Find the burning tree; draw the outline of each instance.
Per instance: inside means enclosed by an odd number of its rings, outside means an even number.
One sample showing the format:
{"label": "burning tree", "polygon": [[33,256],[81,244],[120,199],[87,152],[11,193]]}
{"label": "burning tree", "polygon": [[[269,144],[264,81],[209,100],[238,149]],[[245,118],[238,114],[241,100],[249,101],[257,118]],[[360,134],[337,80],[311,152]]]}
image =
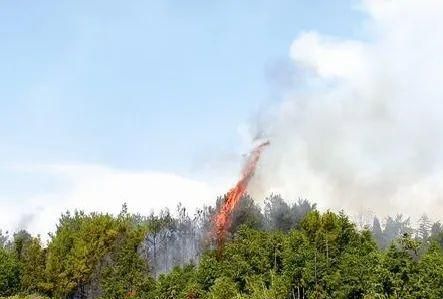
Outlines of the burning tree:
{"label": "burning tree", "polygon": [[264,148],[270,144],[268,140],[259,145],[251,152],[247,161],[243,168],[241,178],[237,183],[228,193],[226,197],[225,201],[218,212],[215,217],[215,234],[218,245],[219,250],[222,248],[224,241],[227,229],[229,228],[231,216],[238,203],[246,191],[249,183],[255,172],[256,167],[262,152]]}

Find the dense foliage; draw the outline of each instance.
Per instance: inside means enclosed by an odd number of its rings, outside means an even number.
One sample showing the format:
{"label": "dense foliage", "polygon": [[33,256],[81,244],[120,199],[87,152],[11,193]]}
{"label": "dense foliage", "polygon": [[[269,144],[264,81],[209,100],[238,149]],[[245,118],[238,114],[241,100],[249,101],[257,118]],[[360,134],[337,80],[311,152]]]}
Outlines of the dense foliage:
{"label": "dense foliage", "polygon": [[400,216],[386,218],[383,226],[376,217],[371,227],[359,228],[343,213],[319,212],[305,199],[289,205],[277,195],[271,195],[265,202],[263,210],[248,196],[244,198],[232,218],[228,241],[222,249],[215,248],[211,235],[211,220],[216,208],[206,207],[190,217],[183,207],[179,206],[175,218],[167,211],[145,217],[128,213],[125,204],[118,216],[97,213],[87,214],[82,212],[66,213],[62,215],[56,229],[45,246],[38,237],[32,236],[25,231],[20,231],[9,237],[0,232],[0,297],[16,295],[10,298],[108,298],[206,299],[339,298],[443,298],[443,231],[439,222],[433,224],[423,215],[416,230],[410,227],[410,221]]}

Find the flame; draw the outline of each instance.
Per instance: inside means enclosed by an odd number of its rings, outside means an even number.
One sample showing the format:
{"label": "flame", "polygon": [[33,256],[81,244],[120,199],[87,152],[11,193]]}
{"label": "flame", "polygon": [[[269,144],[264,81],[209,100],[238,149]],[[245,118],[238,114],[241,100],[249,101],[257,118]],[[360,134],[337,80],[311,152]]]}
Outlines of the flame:
{"label": "flame", "polygon": [[223,245],[227,229],[229,228],[230,222],[230,217],[233,211],[237,205],[241,198],[245,193],[249,183],[254,174],[255,170],[261,154],[264,148],[271,143],[269,141],[265,141],[257,146],[250,154],[248,159],[245,165],[242,170],[241,177],[235,186],[229,191],[221,208],[218,212],[215,217],[215,234],[218,244],[219,250]]}

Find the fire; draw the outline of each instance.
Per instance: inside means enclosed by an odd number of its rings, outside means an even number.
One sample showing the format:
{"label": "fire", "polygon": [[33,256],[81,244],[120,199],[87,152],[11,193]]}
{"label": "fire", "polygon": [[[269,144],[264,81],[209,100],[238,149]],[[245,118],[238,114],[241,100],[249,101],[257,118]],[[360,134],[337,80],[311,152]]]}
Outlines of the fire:
{"label": "fire", "polygon": [[245,193],[249,183],[254,173],[261,154],[264,148],[271,143],[269,141],[265,141],[259,145],[251,152],[247,161],[245,165],[242,170],[241,177],[237,183],[228,193],[222,207],[218,212],[215,217],[215,234],[218,244],[220,250],[222,247],[227,229],[229,228],[230,222],[230,217],[233,211],[237,205],[241,198]]}

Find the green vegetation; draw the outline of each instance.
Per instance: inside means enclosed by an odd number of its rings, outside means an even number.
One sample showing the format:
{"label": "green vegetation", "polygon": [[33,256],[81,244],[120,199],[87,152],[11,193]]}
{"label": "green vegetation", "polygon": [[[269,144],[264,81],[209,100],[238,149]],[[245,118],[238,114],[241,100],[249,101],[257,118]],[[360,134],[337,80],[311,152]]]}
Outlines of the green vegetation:
{"label": "green vegetation", "polygon": [[9,297],[0,297],[1,299],[5,298],[10,299],[49,299],[48,297],[37,295],[39,294],[32,294],[30,295],[16,295]]}
{"label": "green vegetation", "polygon": [[319,212],[305,200],[289,205],[278,196],[272,195],[266,200],[263,213],[250,197],[245,197],[233,217],[228,239],[222,251],[216,250],[210,234],[210,223],[216,208],[207,207],[199,211],[191,218],[180,205],[175,218],[167,211],[146,217],[129,214],[125,205],[119,215],[75,212],[62,214],[55,232],[44,247],[39,237],[30,236],[26,231],[19,231],[9,238],[0,232],[0,297],[33,299],[54,298],[90,298],[225,299],[372,298],[443,298],[443,233],[440,223],[432,224],[423,216],[416,232],[409,227],[409,220],[400,216],[387,218],[383,227],[376,218],[372,227],[358,229],[344,213]]}

